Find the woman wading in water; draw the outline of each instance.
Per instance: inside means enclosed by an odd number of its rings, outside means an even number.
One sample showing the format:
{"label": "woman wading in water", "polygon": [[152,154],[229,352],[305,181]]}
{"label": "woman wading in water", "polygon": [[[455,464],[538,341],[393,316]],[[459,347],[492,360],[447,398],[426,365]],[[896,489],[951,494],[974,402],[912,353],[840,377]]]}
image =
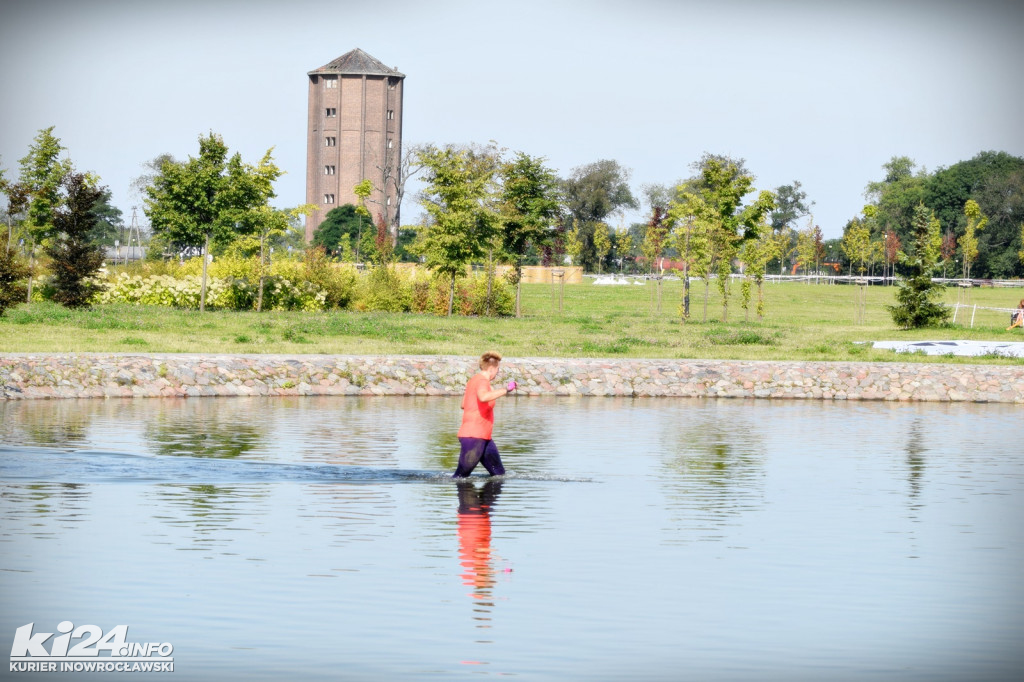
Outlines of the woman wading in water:
{"label": "woman wading in water", "polygon": [[462,403],[463,416],[461,426],[457,434],[461,447],[459,462],[452,478],[467,478],[480,461],[492,476],[503,475],[505,471],[497,448],[492,439],[492,434],[494,419],[494,403],[498,398],[508,395],[518,387],[515,381],[509,381],[505,387],[492,388],[491,383],[497,375],[502,356],[495,351],[487,351],[481,357],[479,363],[481,371],[468,380]]}

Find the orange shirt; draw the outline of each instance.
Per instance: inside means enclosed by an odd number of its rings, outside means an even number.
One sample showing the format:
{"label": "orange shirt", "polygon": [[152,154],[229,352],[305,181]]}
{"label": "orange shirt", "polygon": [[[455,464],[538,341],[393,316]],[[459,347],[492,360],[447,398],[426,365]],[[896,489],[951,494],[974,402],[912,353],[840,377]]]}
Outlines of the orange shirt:
{"label": "orange shirt", "polygon": [[462,404],[463,413],[462,424],[457,434],[458,437],[470,437],[491,440],[494,418],[493,412],[495,402],[479,402],[478,393],[491,390],[489,379],[485,374],[481,372],[472,377],[467,384]]}

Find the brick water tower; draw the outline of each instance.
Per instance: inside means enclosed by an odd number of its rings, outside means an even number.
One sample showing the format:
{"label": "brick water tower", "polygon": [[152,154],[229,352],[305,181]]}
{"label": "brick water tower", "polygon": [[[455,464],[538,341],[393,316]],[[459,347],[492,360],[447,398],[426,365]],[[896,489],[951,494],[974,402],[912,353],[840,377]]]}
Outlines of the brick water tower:
{"label": "brick water tower", "polygon": [[401,166],[403,74],[357,48],[319,68],[309,72],[306,202],[321,207],[307,218],[305,237],[310,242],[316,229],[330,210],[346,203],[359,204],[352,187],[368,178],[375,188],[365,205],[376,221],[379,214],[395,235],[399,221],[399,209],[395,185]]}

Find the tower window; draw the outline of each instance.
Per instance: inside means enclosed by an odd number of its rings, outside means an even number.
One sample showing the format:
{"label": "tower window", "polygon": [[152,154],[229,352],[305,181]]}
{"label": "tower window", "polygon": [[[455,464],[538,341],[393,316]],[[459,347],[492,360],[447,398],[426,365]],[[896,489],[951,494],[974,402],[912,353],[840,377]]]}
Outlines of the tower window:
{"label": "tower window", "polygon": [[325,137],[325,146],[329,147],[333,147],[336,146],[336,137],[332,137],[328,136],[329,137]]}
{"label": "tower window", "polygon": [[336,171],[336,165],[324,165],[324,175],[335,175]]}
{"label": "tower window", "polygon": [[324,194],[324,202],[322,203],[329,204],[334,204],[335,202],[335,195],[333,194]]}
{"label": "tower window", "polygon": [[337,115],[337,109],[335,108],[326,108],[325,116],[329,118],[332,117],[336,117]]}
{"label": "tower window", "polygon": [[392,149],[393,147],[393,139],[388,139],[387,143],[387,147],[388,149]]}
{"label": "tower window", "polygon": [[394,118],[394,110],[387,110],[387,119],[389,120],[393,120]]}
{"label": "tower window", "polygon": [[324,77],[324,87],[333,89],[337,87],[337,77],[332,76],[328,77]]}

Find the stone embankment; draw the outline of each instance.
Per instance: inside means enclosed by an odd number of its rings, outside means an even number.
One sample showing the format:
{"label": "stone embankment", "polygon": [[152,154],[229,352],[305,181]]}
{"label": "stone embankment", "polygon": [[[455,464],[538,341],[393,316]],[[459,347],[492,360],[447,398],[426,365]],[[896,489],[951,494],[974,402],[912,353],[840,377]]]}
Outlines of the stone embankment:
{"label": "stone embankment", "polygon": [[[469,376],[476,371],[475,359],[460,357],[395,356],[124,354],[9,354],[0,354],[0,399],[313,395],[460,395]],[[741,398],[918,401],[956,401],[1024,403],[1024,366],[1012,366],[888,363],[673,360],[509,358],[502,366],[501,380],[515,378],[523,395],[730,397]]]}

